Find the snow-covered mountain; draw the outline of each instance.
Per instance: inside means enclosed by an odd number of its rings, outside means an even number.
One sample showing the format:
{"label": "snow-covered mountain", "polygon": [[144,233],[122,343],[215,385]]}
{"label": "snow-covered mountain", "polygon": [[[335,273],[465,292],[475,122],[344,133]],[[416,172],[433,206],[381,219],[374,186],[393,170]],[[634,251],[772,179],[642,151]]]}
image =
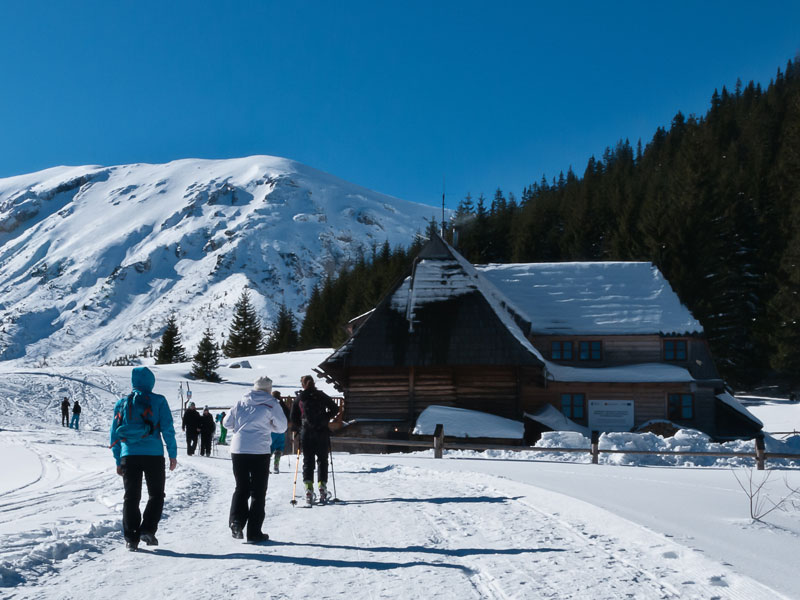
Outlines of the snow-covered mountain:
{"label": "snow-covered mountain", "polygon": [[379,194],[290,160],[265,156],[226,160],[181,160],[162,165],[138,164],[107,167],[94,166],[60,167],[0,180],[0,359],[31,363],[46,361],[50,364],[96,364],[137,352],[159,338],[167,315],[175,310],[185,346],[192,353],[207,324],[220,336],[229,329],[233,305],[246,285],[263,322],[270,323],[282,301],[301,316],[314,283],[376,244],[407,245],[436,213],[438,209]]}

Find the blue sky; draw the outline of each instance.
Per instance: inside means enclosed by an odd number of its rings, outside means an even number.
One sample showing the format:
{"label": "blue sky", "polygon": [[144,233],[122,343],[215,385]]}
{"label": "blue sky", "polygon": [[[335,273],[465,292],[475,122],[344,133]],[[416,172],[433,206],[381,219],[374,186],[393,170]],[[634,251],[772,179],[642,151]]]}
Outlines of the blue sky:
{"label": "blue sky", "polygon": [[0,178],[59,165],[165,162],[181,158],[228,158],[262,153],[290,158],[383,193],[432,205],[440,202],[444,176],[451,207],[468,192],[491,197],[497,187],[520,195],[523,186],[571,167],[581,176],[589,157],[625,138],[647,142],[659,125],[668,126],[676,111],[704,115],[713,89],[754,80],[764,85],[800,51],[800,2],[491,2],[391,2],[239,1],[28,1],[0,2]]}

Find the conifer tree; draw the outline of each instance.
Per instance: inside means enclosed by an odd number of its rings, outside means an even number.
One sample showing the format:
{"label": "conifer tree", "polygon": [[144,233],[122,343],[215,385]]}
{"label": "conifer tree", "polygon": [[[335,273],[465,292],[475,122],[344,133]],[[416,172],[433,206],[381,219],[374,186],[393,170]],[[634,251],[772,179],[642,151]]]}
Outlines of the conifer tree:
{"label": "conifer tree", "polygon": [[234,306],[234,316],[227,339],[223,347],[223,351],[226,356],[231,358],[256,355],[260,353],[263,345],[263,335],[261,323],[250,300],[249,292],[246,288]]}
{"label": "conifer tree", "polygon": [[299,343],[297,330],[296,319],[291,311],[285,304],[281,304],[273,329],[265,348],[266,353],[288,352],[297,349]]}
{"label": "conifer tree", "polygon": [[204,332],[203,336],[198,346],[198,350],[194,356],[191,374],[196,378],[212,382],[219,382],[221,379],[215,370],[219,367],[219,352],[217,344],[213,340],[213,333],[209,327]]}
{"label": "conifer tree", "polygon": [[315,285],[312,290],[311,296],[308,303],[305,316],[299,334],[299,349],[307,349],[329,345],[326,337],[327,331],[325,324],[326,317],[321,298],[321,292],[319,286]]}
{"label": "conifer tree", "polygon": [[185,362],[187,359],[186,353],[181,343],[181,339],[176,320],[176,316],[173,312],[169,317],[166,324],[164,332],[161,338],[161,343],[155,354],[155,364],[171,364]]}

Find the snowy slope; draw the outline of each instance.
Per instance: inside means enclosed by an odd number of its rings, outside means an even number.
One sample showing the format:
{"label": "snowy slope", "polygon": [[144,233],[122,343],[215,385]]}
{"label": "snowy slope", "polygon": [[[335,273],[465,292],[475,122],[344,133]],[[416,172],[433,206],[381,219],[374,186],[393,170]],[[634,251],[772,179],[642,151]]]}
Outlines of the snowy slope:
{"label": "snowy slope", "polygon": [[[800,597],[796,584],[800,511],[774,512],[762,524],[749,521],[747,500],[727,468],[664,468],[560,463],[555,456],[509,460],[493,453],[447,452],[444,460],[433,460],[431,451],[406,455],[334,455],[334,484],[341,504],[307,510],[290,506],[295,457],[283,457],[281,475],[270,475],[265,526],[272,543],[255,547],[232,539],[226,525],[233,479],[226,447],[210,458],[185,456],[185,445],[179,434],[179,469],[167,474],[165,515],[158,533],[161,545],[132,554],[124,550],[121,532],[122,484],[107,446],[107,430],[115,397],[126,389],[130,368],[26,368],[0,364],[0,393],[2,477],[0,481],[0,598],[50,600],[146,597],[211,599],[302,598],[444,598],[659,599],[663,598],[768,600]],[[192,386],[197,403],[224,406],[242,394],[258,375],[267,374],[287,393],[328,350],[249,358],[252,368],[224,368],[226,384]],[[188,365],[155,366],[156,390],[166,395],[177,415],[177,387]],[[60,427],[59,399],[64,394],[83,401],[83,429],[79,432]],[[800,487],[798,469],[775,472],[768,488],[777,498],[787,484]]]}
{"label": "snowy slope", "polygon": [[375,193],[290,160],[264,156],[225,160],[182,160],[160,165],[138,164],[109,167],[62,167],[0,180],[0,360],[13,360],[33,364],[45,358],[49,364],[98,364],[139,350],[160,336],[166,316],[175,309],[186,348],[192,352],[206,325],[211,324],[218,336],[229,327],[232,306],[245,286],[252,288],[254,303],[266,325],[272,321],[282,301],[301,315],[313,284],[377,244],[408,245],[416,232],[423,231],[437,209]]}

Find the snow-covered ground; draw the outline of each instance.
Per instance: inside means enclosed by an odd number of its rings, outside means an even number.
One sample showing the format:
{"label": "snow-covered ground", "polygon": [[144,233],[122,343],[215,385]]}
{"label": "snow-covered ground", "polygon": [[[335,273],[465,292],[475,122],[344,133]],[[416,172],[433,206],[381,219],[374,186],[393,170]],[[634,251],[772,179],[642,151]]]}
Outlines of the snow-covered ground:
{"label": "snow-covered ground", "polygon": [[[261,547],[231,539],[226,523],[233,481],[226,447],[210,458],[187,457],[179,434],[179,469],[168,474],[165,512],[158,534],[161,545],[132,554],[124,549],[121,532],[122,484],[107,446],[107,430],[115,398],[128,389],[129,368],[16,368],[0,364],[2,429],[0,433],[0,598],[43,599],[129,597],[180,598],[609,598],[800,598],[795,576],[800,566],[800,509],[772,512],[762,524],[750,521],[748,502],[729,467],[663,467],[573,462],[573,455],[507,455],[503,453],[446,452],[444,460],[434,460],[430,451],[404,455],[334,455],[335,488],[341,503],[307,510],[290,505],[295,458],[284,457],[281,474],[270,476],[265,527],[273,541]],[[297,389],[299,377],[321,361],[327,350],[248,359],[251,368],[222,368],[226,384],[191,384],[195,402],[221,408],[233,402],[258,375],[267,374],[286,395]],[[179,415],[178,384],[188,370],[187,366],[155,366],[156,386]],[[59,401],[65,394],[84,406],[80,433],[60,426]],[[782,412],[779,423],[800,423],[800,405],[777,401],[749,407],[767,424],[771,407]],[[777,499],[788,486],[800,487],[800,470],[787,466],[770,472],[769,493]]]}

